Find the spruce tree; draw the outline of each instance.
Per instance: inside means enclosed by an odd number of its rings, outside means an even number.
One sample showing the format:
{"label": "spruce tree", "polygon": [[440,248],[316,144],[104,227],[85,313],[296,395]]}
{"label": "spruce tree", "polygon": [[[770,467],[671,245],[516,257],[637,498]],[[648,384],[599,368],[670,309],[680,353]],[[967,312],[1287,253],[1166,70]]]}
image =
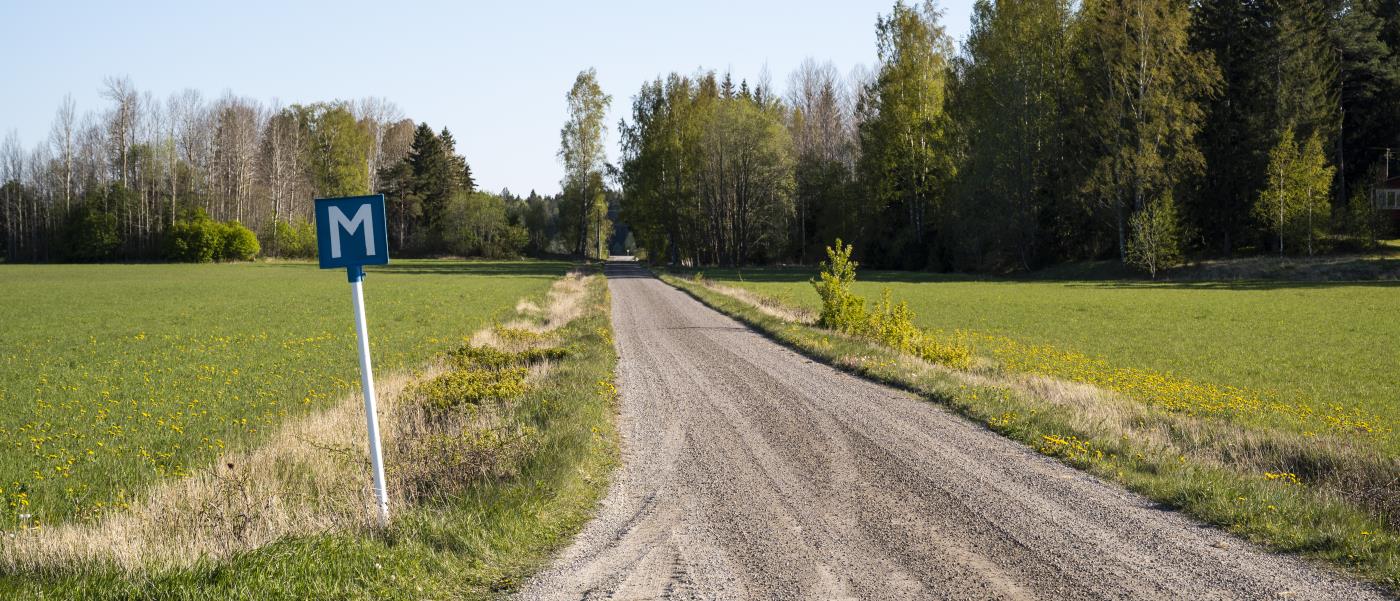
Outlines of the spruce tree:
{"label": "spruce tree", "polygon": [[430,229],[436,227],[442,216],[448,200],[457,189],[457,178],[444,141],[424,122],[416,128],[408,159],[412,171],[413,183],[412,190],[421,203],[423,225]]}
{"label": "spruce tree", "polygon": [[[1395,11],[1400,3],[1377,0],[1340,0],[1331,30],[1331,41],[1339,53],[1338,86],[1341,114],[1340,143],[1336,146],[1335,163],[1340,169],[1338,198],[1350,198],[1355,192],[1370,188],[1369,174],[1381,153],[1380,148],[1395,146],[1400,138],[1400,67],[1394,47],[1387,43],[1386,11]],[[1393,35],[1400,35],[1400,22],[1388,24]]]}
{"label": "spruce tree", "polygon": [[1211,251],[1228,255],[1252,238],[1254,229],[1251,213],[1254,198],[1264,184],[1268,150],[1276,141],[1273,121],[1275,84],[1267,65],[1274,37],[1268,7],[1262,1],[1202,0],[1196,6],[1192,31],[1192,48],[1212,55],[1221,75],[1219,93],[1203,100],[1206,116],[1199,140],[1205,168],[1195,193],[1185,196],[1182,203],[1186,219],[1207,239]]}

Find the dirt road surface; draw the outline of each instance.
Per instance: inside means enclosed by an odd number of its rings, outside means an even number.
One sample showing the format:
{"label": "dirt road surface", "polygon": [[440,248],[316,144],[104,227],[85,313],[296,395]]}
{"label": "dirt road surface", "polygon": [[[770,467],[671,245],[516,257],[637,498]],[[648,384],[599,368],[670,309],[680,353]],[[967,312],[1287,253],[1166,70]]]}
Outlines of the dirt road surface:
{"label": "dirt road surface", "polygon": [[607,266],[618,350],[624,463],[594,521],[520,594],[523,599],[1381,599],[1384,595],[1313,564],[1268,553],[1040,455],[927,402],[813,362],[774,343],[653,278],[633,263],[613,262]]}

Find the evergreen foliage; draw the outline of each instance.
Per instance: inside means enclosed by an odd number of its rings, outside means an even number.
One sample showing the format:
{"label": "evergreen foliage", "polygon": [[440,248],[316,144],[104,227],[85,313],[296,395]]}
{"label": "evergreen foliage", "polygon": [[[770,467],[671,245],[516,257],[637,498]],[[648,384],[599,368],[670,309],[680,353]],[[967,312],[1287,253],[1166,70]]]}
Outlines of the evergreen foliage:
{"label": "evergreen foliage", "polygon": [[122,243],[118,231],[116,216],[86,202],[70,213],[64,230],[65,248],[65,260],[77,262],[93,262],[111,260]]}

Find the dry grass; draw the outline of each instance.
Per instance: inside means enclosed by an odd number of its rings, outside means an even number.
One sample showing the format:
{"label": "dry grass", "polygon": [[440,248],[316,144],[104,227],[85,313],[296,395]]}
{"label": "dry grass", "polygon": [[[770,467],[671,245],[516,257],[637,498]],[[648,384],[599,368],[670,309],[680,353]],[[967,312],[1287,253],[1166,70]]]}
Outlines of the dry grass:
{"label": "dry grass", "polygon": [[547,294],[544,307],[540,307],[533,300],[523,299],[515,305],[518,318],[492,328],[482,330],[472,335],[471,344],[478,346],[490,346],[509,351],[521,350],[539,342],[524,334],[547,335],[581,316],[587,309],[585,298],[589,281],[596,276],[589,276],[575,270],[555,282]]}
{"label": "dry grass", "polygon": [[[287,536],[335,530],[353,530],[373,527],[372,487],[365,477],[368,457],[363,431],[365,418],[361,396],[349,394],[331,409],[288,423],[262,446],[248,451],[223,454],[216,463],[190,477],[155,484],[131,510],[107,515],[95,523],[71,523],[43,529],[16,532],[0,549],[0,565],[9,570],[48,568],[87,562],[113,563],[130,571],[143,566],[187,566],[202,558],[222,558]],[[408,385],[417,378],[435,374],[439,366],[418,374],[390,373],[376,381],[380,413],[395,414]]]}
{"label": "dry grass", "polygon": [[735,299],[750,305],[764,314],[784,321],[808,325],[817,324],[818,314],[809,309],[792,306],[778,299],[759,294],[746,289],[729,286],[698,276],[692,280],[708,289]]}
{"label": "dry grass", "polygon": [[[129,511],[110,514],[92,523],[74,523],[0,534],[0,571],[22,571],[68,567],[89,563],[113,565],[126,570],[191,566],[202,559],[219,559],[253,549],[285,537],[334,531],[366,531],[376,528],[361,395],[348,394],[330,409],[283,425],[266,443],[252,450],[225,453],[215,464],[185,478],[153,485]],[[447,371],[442,361],[435,361],[419,371],[388,373],[376,380],[390,490],[407,498],[390,498],[391,505],[420,502],[478,476],[495,473],[529,450],[527,433],[509,431],[500,423],[498,408],[485,406],[449,416],[435,415],[411,400],[415,383],[431,380]],[[518,306],[520,319],[475,333],[472,342],[512,352],[546,343],[550,333],[584,314],[589,277],[573,272],[552,285],[544,309],[524,300]],[[531,366],[529,380],[539,380],[548,370],[548,362]],[[452,439],[466,442],[446,453],[435,444]]]}

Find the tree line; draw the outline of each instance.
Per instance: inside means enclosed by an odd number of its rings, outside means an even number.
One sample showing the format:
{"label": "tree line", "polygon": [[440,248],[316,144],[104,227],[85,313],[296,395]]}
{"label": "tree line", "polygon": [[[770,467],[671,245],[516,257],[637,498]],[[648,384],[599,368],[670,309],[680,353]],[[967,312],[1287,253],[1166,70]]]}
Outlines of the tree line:
{"label": "tree line", "polygon": [[108,78],[101,89],[106,107],[80,115],[70,95],[59,106],[48,138],[27,151],[13,131],[0,144],[0,248],[6,261],[217,260],[263,256],[309,258],[316,254],[312,199],[382,192],[386,195],[391,247],[397,255],[456,255],[501,257],[567,251],[557,223],[561,197],[478,191],[467,160],[458,153],[452,132],[407,119],[396,105],[382,98],[289,105],[266,104],[229,93],[211,100],[190,89],[163,99],[138,91],[129,78]]}
{"label": "tree line", "polygon": [[711,71],[668,75],[642,84],[622,124],[622,218],[653,261],[700,264],[810,262],[835,237],[854,242],[866,264],[884,267],[1003,271],[1085,259],[1116,258],[1154,272],[1187,256],[1227,256],[1239,253],[1311,253],[1338,246],[1366,246],[1391,226],[1371,205],[1370,190],[1385,166],[1383,149],[1400,143],[1400,2],[1387,0],[977,0],[968,37],[959,47],[945,32],[935,5],[898,3],[875,23],[877,65],[842,76],[832,64],[809,59],[790,75],[785,95],[776,94],[765,75],[754,86]]}

